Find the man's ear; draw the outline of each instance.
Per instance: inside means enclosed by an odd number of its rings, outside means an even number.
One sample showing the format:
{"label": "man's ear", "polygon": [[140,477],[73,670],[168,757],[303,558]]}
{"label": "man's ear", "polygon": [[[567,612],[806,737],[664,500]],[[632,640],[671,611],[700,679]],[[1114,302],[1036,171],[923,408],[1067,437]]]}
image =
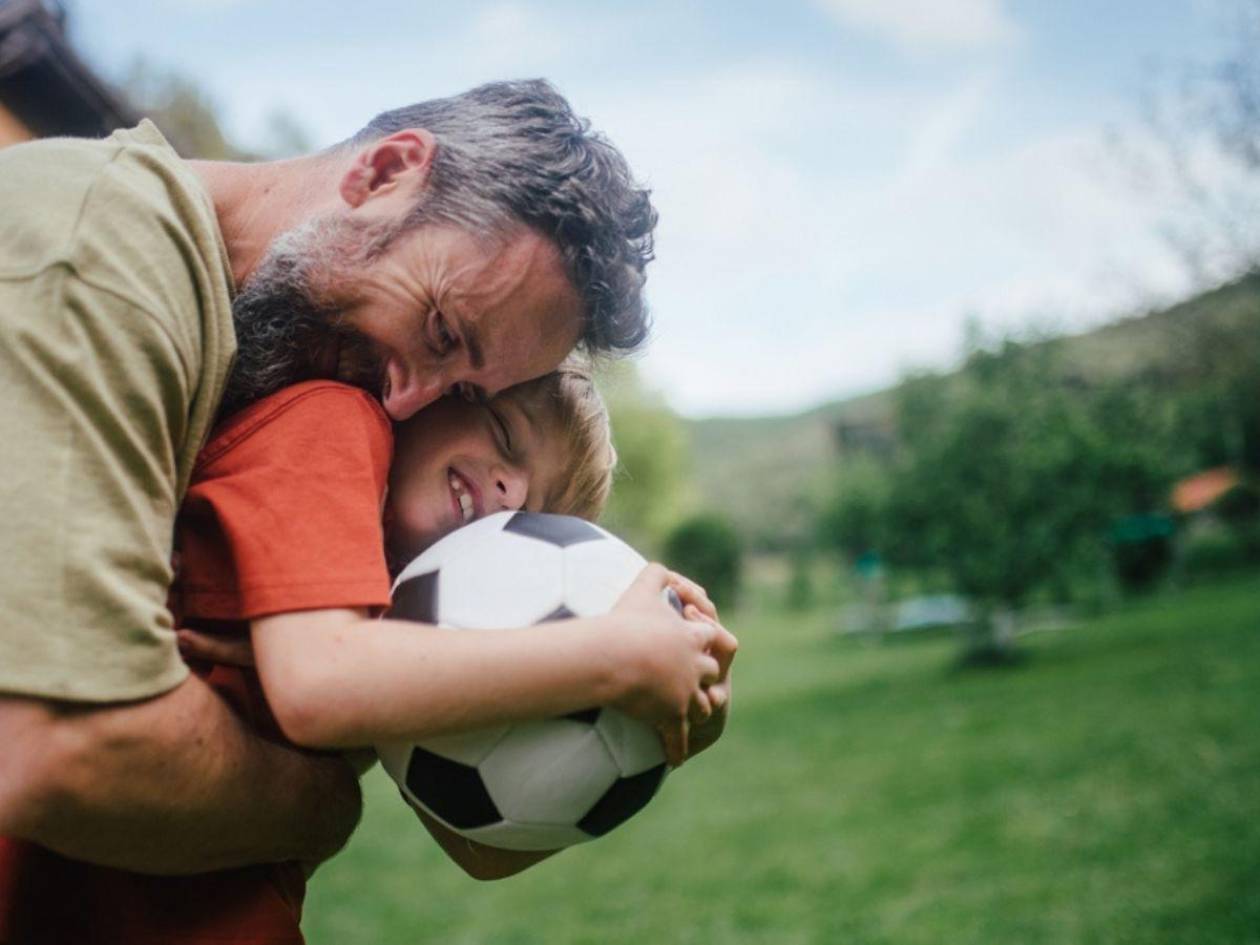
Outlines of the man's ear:
{"label": "man's ear", "polygon": [[352,163],[341,179],[339,189],[342,198],[351,208],[358,208],[371,198],[395,192],[403,184],[413,191],[425,185],[437,147],[435,136],[425,129],[407,129],[366,145],[355,156]]}

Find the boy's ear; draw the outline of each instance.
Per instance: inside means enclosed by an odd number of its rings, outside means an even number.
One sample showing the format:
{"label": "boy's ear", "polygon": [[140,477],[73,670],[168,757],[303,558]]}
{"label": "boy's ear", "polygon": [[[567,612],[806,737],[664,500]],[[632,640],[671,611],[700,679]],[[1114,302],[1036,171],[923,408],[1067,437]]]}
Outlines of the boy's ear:
{"label": "boy's ear", "polygon": [[380,140],[369,143],[356,153],[350,166],[339,182],[339,193],[347,205],[357,209],[371,199],[403,192],[414,193],[426,185],[438,145],[435,136],[426,129],[418,128],[400,131]]}

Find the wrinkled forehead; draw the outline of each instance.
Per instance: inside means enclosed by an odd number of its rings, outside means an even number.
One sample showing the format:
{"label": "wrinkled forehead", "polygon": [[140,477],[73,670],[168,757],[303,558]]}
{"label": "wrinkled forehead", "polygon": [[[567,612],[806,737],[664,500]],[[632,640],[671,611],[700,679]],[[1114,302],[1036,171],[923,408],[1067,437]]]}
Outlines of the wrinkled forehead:
{"label": "wrinkled forehead", "polygon": [[584,305],[565,268],[558,249],[549,240],[524,229],[508,240],[478,245],[485,250],[455,270],[447,288],[445,303],[466,328],[466,335],[497,384],[487,385],[499,388],[551,371],[576,346],[583,332]]}

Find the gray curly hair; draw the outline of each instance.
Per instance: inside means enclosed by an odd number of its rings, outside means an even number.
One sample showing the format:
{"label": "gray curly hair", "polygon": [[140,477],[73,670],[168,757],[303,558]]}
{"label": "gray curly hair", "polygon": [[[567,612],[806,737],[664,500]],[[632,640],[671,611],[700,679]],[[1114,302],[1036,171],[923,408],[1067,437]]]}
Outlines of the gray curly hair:
{"label": "gray curly hair", "polygon": [[486,236],[497,236],[520,223],[551,239],[561,253],[568,275],[584,304],[585,320],[580,344],[588,353],[629,352],[641,345],[651,328],[642,295],[646,264],[653,258],[652,232],[658,219],[647,190],[637,185],[622,154],[606,138],[590,131],[589,122],[575,115],[566,99],[546,80],[493,82],[448,98],[431,100],[382,113],[338,148],[355,148],[408,128],[424,128],[433,134],[438,144],[423,197],[402,225],[404,229],[427,222],[447,222]]}

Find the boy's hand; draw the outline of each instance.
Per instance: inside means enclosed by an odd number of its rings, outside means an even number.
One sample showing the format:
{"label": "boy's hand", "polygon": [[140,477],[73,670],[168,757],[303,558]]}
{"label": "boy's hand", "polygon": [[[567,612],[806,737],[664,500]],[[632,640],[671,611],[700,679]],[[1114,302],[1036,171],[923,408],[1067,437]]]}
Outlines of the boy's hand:
{"label": "boy's hand", "polygon": [[679,573],[669,571],[669,585],[678,595],[684,606],[684,615],[687,619],[706,621],[717,627],[719,631],[710,648],[710,653],[718,660],[721,671],[719,679],[713,684],[706,687],[711,710],[707,718],[692,717],[685,757],[689,758],[706,749],[716,742],[724,730],[728,715],[731,687],[728,671],[738,648],[738,640],[721,626],[715,606],[702,586]]}
{"label": "boy's hand", "polygon": [[[630,675],[623,689],[625,695],[613,703],[617,708],[656,727],[660,731],[669,763],[678,766],[687,757],[690,724],[707,720],[713,710],[706,687],[718,682],[722,675],[722,664],[710,650],[725,631],[714,622],[680,616],[663,600],[662,593],[668,586],[679,590],[678,576],[658,564],[649,564],[621,597],[613,611],[627,632],[618,633],[617,643],[625,648],[622,662]],[[690,589],[684,586],[690,600],[695,598]]]}
{"label": "boy's hand", "polygon": [[680,573],[668,570],[668,579],[669,585],[678,595],[683,605],[693,605],[698,611],[701,616],[715,623],[719,623],[716,609],[703,587]]}
{"label": "boy's hand", "polygon": [[691,729],[689,735],[688,757],[692,757],[714,744],[722,736],[729,713],[731,694],[730,667],[738,648],[738,640],[697,607],[689,604],[684,608],[684,616],[694,620],[710,620],[719,630],[710,651],[718,661],[720,668],[719,680],[706,688],[712,712],[708,718],[697,723]]}

